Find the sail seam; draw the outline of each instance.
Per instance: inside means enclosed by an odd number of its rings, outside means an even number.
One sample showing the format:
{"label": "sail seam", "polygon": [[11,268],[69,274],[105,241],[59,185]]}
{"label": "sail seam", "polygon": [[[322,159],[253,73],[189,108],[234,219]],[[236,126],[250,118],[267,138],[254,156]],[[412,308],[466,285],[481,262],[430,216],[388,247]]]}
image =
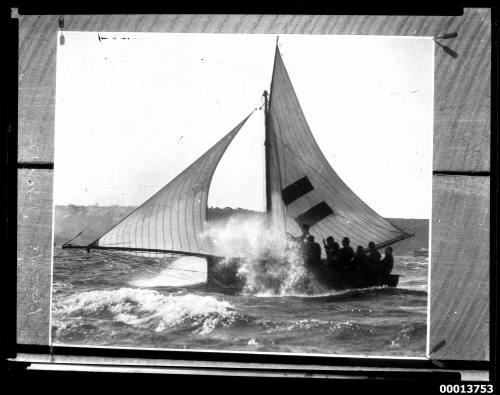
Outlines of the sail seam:
{"label": "sail seam", "polygon": [[[178,220],[177,222],[177,232],[178,232],[181,249],[189,250],[189,236],[187,232],[186,215],[186,203],[187,191],[190,186],[189,183],[184,183],[182,187],[179,192],[179,197],[178,201],[179,207],[177,211]],[[207,167],[206,163],[200,172],[200,173],[204,172]],[[183,239],[184,234],[185,232],[186,240]],[[181,222],[185,225],[180,227]],[[186,245],[185,240],[187,242],[187,247]],[[180,216],[181,220],[179,220]]]}
{"label": "sail seam", "polygon": [[[158,215],[163,204],[163,199],[160,197],[157,201],[155,206],[156,210],[154,218],[154,229],[158,230]],[[157,230],[155,233],[155,247],[159,248],[158,234]],[[163,229],[162,232],[163,234]]]}
{"label": "sail seam", "polygon": [[[197,239],[197,235],[195,221],[195,203],[197,198],[197,194],[195,193],[193,198],[191,208],[192,206],[192,219],[191,224],[193,229],[194,239],[195,249],[200,249],[198,243]],[[197,179],[195,186],[197,188],[199,185],[201,175],[201,171]]]}

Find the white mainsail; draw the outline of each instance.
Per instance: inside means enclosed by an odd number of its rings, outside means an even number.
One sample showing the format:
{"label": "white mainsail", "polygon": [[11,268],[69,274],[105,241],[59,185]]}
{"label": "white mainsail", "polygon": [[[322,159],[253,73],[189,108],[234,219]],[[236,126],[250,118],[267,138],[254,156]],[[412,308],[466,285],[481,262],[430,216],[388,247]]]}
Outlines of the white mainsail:
{"label": "white mainsail", "polygon": [[[301,223],[310,225],[310,233],[319,239],[331,236],[338,240],[348,236],[352,244],[365,246],[372,240],[379,248],[411,236],[389,222],[370,208],[342,181],[325,158],[316,142],[303,113],[282,59],[277,45],[276,50],[269,103],[266,109],[266,184],[268,223],[277,232],[299,235]],[[220,160],[231,142],[253,112],[196,161],[149,199],[94,241],[86,246],[67,245],[67,247],[79,247],[152,253],[177,253],[199,256],[221,256],[204,232],[207,222],[207,200],[212,177]]]}
{"label": "white mainsail", "polygon": [[370,241],[374,242],[379,248],[411,236],[389,222],[369,207],[342,181],[321,152],[308,125],[283,62],[277,45],[270,94],[267,127],[267,149],[271,150],[268,156],[270,162],[268,166],[268,191],[271,195],[268,212],[274,226],[292,234],[300,234],[300,224],[310,224],[310,233],[318,239],[332,236],[337,240],[347,236],[351,241],[351,245],[367,246]]}
{"label": "white mainsail", "polygon": [[250,114],[230,132],[191,165],[143,204],[89,245],[90,248],[145,252],[174,252],[192,255],[217,255],[217,251],[214,251],[209,239],[203,236],[205,226],[207,219],[207,206],[208,194],[212,177],[219,162],[229,145],[250,116]]}

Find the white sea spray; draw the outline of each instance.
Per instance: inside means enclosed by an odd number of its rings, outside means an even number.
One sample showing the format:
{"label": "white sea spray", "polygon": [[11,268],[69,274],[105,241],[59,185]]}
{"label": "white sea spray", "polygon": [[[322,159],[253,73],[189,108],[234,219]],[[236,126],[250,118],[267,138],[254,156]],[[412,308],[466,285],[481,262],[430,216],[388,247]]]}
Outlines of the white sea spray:
{"label": "white sea spray", "polygon": [[[263,295],[274,295],[317,294],[327,292],[325,288],[312,278],[305,268],[303,260],[296,247],[279,229],[267,226],[266,222],[262,217],[244,218],[246,219],[232,217],[225,223],[216,223],[209,226],[204,234],[213,244],[216,250],[220,251],[220,255],[230,257],[240,257],[237,275],[243,282],[243,293]],[[224,259],[219,264],[222,268],[231,263],[231,259]]]}

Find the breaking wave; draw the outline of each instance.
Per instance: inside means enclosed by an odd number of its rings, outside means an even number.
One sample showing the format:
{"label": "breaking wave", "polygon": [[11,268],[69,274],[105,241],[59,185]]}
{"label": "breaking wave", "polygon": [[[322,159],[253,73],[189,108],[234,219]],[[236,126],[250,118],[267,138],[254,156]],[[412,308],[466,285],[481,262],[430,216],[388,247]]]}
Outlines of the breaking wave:
{"label": "breaking wave", "polygon": [[[294,246],[278,229],[268,228],[263,218],[258,217],[246,219],[232,217],[225,223],[213,223],[206,231],[204,236],[209,238],[221,256],[236,257],[241,257],[237,275],[243,284],[243,292],[249,294],[270,295],[320,294],[328,290],[308,275],[302,259]],[[223,266],[231,264],[229,258],[219,264]]]}
{"label": "breaking wave", "polygon": [[114,291],[91,291],[78,293],[58,301],[54,306],[54,317],[58,322],[64,317],[92,317],[109,318],[127,325],[154,330],[156,332],[161,332],[170,328],[187,327],[194,332],[202,335],[210,333],[216,328],[231,326],[240,321],[248,320],[248,317],[239,314],[229,302],[219,300],[212,296],[201,296],[193,294],[180,295],[176,294],[165,295],[153,290],[128,288],[122,288]]}

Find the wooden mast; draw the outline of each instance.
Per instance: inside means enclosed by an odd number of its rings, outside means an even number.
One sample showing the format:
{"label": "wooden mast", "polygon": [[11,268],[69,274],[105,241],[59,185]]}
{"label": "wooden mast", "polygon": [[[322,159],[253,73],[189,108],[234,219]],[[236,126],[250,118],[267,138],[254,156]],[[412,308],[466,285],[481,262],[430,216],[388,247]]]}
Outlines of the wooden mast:
{"label": "wooden mast", "polygon": [[271,194],[270,171],[270,138],[269,133],[268,110],[268,93],[266,89],[263,93],[264,101],[264,112],[265,134],[265,182],[266,204],[266,212],[268,221],[270,221],[270,217],[272,208]]}
{"label": "wooden mast", "polygon": [[[272,149],[271,144],[269,122],[269,97],[270,95],[266,89],[263,93],[264,101],[264,108],[265,130],[265,163],[266,193],[266,211],[268,223],[270,226],[271,222],[272,203],[271,192],[271,176],[270,171],[271,149]],[[279,36],[276,36],[276,51],[278,50],[278,46]],[[274,67],[273,69],[273,77],[274,75]],[[272,86],[272,80],[271,83]]]}

